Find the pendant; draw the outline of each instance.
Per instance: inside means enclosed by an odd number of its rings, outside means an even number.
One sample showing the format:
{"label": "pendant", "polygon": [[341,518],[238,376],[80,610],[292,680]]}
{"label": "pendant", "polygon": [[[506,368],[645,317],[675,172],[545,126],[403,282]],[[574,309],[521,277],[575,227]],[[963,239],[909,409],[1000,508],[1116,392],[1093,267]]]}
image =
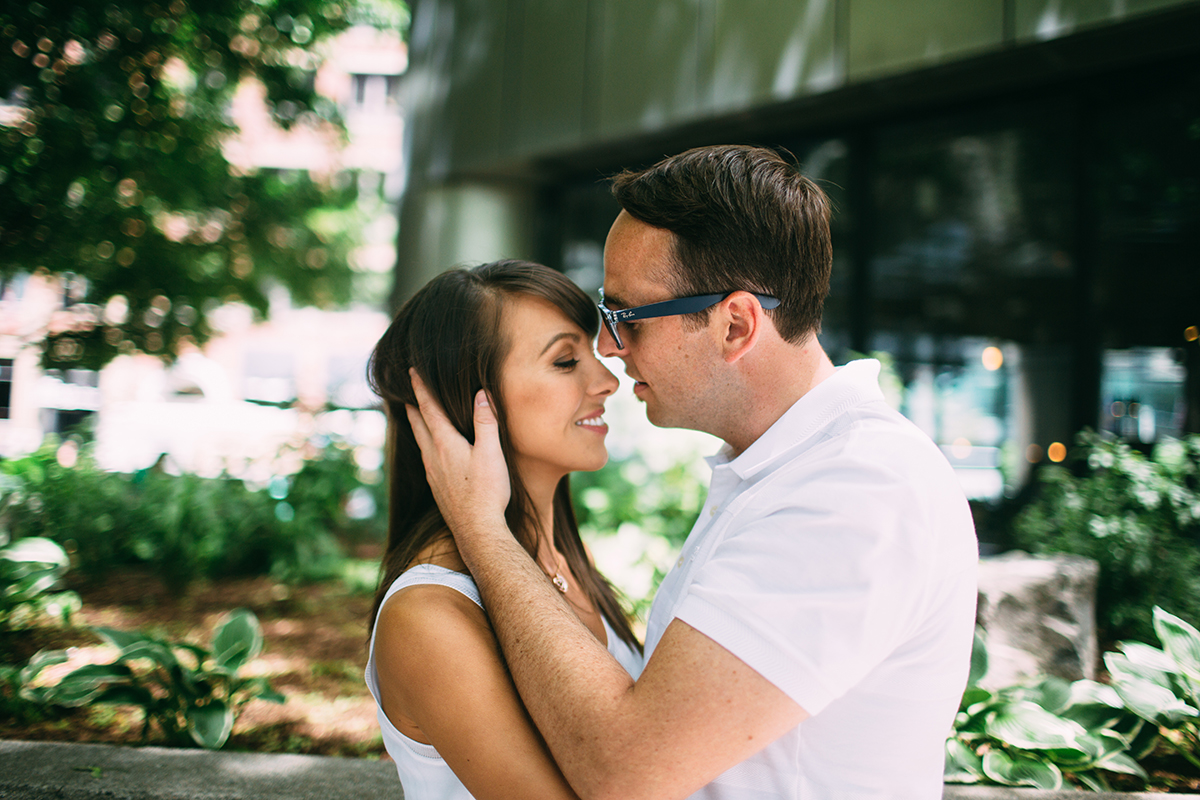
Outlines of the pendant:
{"label": "pendant", "polygon": [[552,579],[552,583],[564,594],[566,594],[568,590],[568,585],[566,580],[560,573],[556,573]]}

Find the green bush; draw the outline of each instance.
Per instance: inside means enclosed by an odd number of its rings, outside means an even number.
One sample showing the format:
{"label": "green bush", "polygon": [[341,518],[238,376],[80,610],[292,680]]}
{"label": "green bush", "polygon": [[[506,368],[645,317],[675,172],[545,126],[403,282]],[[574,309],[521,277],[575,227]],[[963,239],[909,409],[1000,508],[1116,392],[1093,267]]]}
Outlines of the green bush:
{"label": "green bush", "polygon": [[45,667],[67,661],[64,651],[44,651],[35,656],[21,675],[23,696],[31,702],[72,707],[106,704],[139,706],[143,713],[143,742],[149,739],[152,728],[156,724],[170,743],[182,744],[193,743],[209,749],[219,749],[229,738],[238,710],[254,697],[281,703],[286,699],[272,689],[266,679],[239,676],[242,667],[260,653],[264,642],[257,616],[245,609],[238,609],[221,617],[208,648],[184,642],[171,642],[138,632],[127,632],[106,628],[93,628],[96,634],[121,651],[113,663],[84,665],[66,675],[55,685],[38,688],[34,680]]}
{"label": "green bush", "polygon": [[[639,454],[635,454],[619,461],[613,461],[600,471],[574,473],[571,477],[572,494],[581,534],[586,541],[596,543],[601,539],[633,530],[642,546],[635,549],[640,562],[629,566],[630,570],[649,571],[648,580],[635,581],[610,568],[606,576],[626,595],[635,615],[644,616],[667,569],[684,542],[703,505],[707,488],[688,463],[680,462],[654,473]],[[629,587],[634,583],[640,584],[636,590]]]}
{"label": "green bush", "polygon": [[145,529],[139,520],[139,506],[130,500],[128,476],[98,470],[87,450],[81,452],[74,468],[61,467],[57,459],[58,439],[48,436],[41,448],[29,455],[0,462],[0,473],[8,479],[0,488],[6,526],[12,538],[44,537],[57,542],[74,556],[75,565],[92,578],[103,578],[113,565],[141,562],[136,552],[138,536]]}
{"label": "green bush", "polygon": [[351,451],[331,443],[292,476],[275,476],[266,488],[252,489],[241,480],[168,474],[153,468],[130,475],[101,471],[85,448],[74,465],[66,468],[57,461],[57,442],[51,437],[35,454],[0,463],[0,509],[13,538],[42,537],[53,540],[71,552],[81,573],[99,581],[115,566],[144,565],[156,573],[170,590],[182,594],[193,580],[203,577],[268,574],[281,580],[298,581],[325,579],[339,574],[344,556],[339,535],[363,536],[363,528],[379,520],[354,521],[344,512],[348,496],[361,486]]}
{"label": "green bush", "polygon": [[1159,606],[1186,618],[1200,618],[1200,495],[1197,491],[1200,472],[1200,436],[1191,436],[1183,441],[1168,439],[1159,444],[1149,458],[1123,443],[1086,431],[1079,435],[1077,452],[1081,476],[1059,465],[1041,468],[1038,498],[1017,516],[1013,530],[1018,545],[1036,553],[1072,553],[1095,559],[1100,567],[1097,601],[1097,622],[1109,640],[1128,638],[1150,641],[1153,634],[1152,607]]}

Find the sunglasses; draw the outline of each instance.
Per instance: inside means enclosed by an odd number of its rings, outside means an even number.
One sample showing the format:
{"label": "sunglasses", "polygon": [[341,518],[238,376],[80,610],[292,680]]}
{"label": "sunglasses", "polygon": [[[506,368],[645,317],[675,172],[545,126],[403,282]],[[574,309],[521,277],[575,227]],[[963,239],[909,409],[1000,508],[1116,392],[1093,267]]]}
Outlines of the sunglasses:
{"label": "sunglasses", "polygon": [[[618,330],[618,323],[699,312],[717,304],[732,294],[737,290],[722,293],[690,296],[663,301],[627,309],[613,310],[605,307],[603,289],[601,289],[598,307],[606,329],[612,337],[618,350],[624,350],[624,345]],[[763,309],[773,309],[780,305],[780,300],[770,296],[752,293],[758,300]]]}

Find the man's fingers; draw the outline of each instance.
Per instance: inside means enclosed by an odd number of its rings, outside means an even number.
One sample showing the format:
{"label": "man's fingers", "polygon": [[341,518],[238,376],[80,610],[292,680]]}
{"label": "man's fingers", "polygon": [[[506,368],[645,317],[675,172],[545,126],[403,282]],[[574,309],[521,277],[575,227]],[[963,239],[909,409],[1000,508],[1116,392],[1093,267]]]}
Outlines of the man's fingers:
{"label": "man's fingers", "polygon": [[487,393],[481,389],[476,395],[473,415],[475,436],[475,444],[490,452],[499,451],[500,447],[499,443],[498,424]]}
{"label": "man's fingers", "polygon": [[405,404],[405,410],[408,418],[415,438],[422,453],[426,452],[432,443],[432,438],[422,413],[421,409],[410,404]]}
{"label": "man's fingers", "polygon": [[411,382],[421,415],[427,429],[436,428],[451,424],[439,402],[429,391],[415,369],[410,367],[409,371]]}

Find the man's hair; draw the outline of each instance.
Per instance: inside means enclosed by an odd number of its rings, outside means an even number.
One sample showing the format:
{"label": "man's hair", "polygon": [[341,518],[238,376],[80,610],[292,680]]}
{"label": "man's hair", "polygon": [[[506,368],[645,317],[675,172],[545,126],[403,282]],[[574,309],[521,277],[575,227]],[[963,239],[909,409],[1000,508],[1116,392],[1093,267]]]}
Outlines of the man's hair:
{"label": "man's hair", "polygon": [[675,270],[663,278],[676,297],[741,290],[778,297],[781,306],[767,312],[783,339],[797,344],[810,332],[819,332],[824,301],[829,289],[832,252],[829,227],[830,205],[826,194],[794,165],[772,149],[734,145],[694,148],[639,171],[627,170],[612,178],[612,192],[625,211],[643,223],[673,232]]}

